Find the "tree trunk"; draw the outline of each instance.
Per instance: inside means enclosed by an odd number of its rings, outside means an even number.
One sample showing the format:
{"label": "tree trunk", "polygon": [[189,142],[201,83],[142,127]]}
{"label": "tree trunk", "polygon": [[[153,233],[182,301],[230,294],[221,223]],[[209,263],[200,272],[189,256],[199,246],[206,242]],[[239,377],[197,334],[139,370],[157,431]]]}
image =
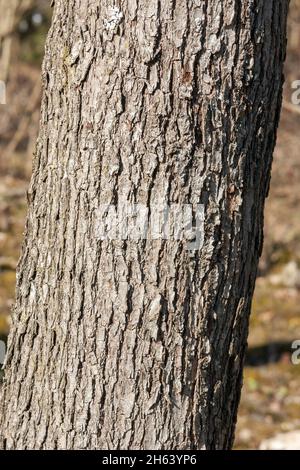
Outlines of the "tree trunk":
{"label": "tree trunk", "polygon": [[0,9],[1,13],[0,22],[0,80],[3,81],[7,80],[10,62],[13,36],[15,29],[17,20],[23,12],[31,6],[33,0],[0,0]]}
{"label": "tree trunk", "polygon": [[[56,1],[52,26],[48,36],[43,71],[44,88],[40,131],[29,193],[29,212],[24,244],[17,277],[17,297],[8,349],[1,417],[2,447],[10,449],[98,448],[106,449],[229,449],[232,445],[241,385],[243,358],[247,339],[248,319],[263,236],[263,208],[269,185],[271,164],[280,110],[285,52],[288,0],[196,1],[125,0],[118,2],[86,0]],[[99,240],[95,234],[95,218],[101,204],[139,203],[151,209],[160,199],[172,204],[204,204],[204,242],[201,249],[190,252],[182,240]]]}

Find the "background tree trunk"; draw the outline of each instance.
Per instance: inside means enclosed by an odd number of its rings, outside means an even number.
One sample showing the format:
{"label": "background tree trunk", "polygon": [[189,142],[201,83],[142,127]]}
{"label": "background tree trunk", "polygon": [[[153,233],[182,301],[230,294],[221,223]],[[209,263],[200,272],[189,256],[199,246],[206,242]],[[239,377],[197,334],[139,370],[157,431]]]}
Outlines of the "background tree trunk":
{"label": "background tree trunk", "polygon": [[0,9],[1,13],[0,22],[0,80],[5,81],[7,80],[11,55],[12,42],[15,31],[16,24],[22,13],[32,5],[32,0],[0,0]]}
{"label": "background tree trunk", "polygon": [[[262,248],[263,208],[269,185],[271,163],[281,103],[282,69],[285,53],[288,0],[196,1],[125,0],[119,2],[83,0],[56,1],[52,26],[48,37],[43,70],[44,89],[40,132],[29,194],[29,212],[24,245],[17,276],[17,297],[7,359],[1,418],[2,446],[6,448],[225,449],[232,445],[241,386],[242,366],[247,337],[248,319],[259,257]],[[94,231],[95,215],[101,203],[134,202],[152,206],[159,198],[175,203],[200,203],[205,205],[205,234],[203,248],[191,255],[181,242],[152,240],[142,241],[98,241]]]}

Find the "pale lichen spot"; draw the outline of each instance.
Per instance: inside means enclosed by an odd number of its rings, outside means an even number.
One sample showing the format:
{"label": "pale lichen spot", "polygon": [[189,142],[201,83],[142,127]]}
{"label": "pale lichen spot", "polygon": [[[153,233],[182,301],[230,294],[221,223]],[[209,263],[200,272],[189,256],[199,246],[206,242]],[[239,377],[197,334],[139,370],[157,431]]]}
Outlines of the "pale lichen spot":
{"label": "pale lichen spot", "polygon": [[36,299],[36,289],[34,284],[32,283],[31,282],[30,288],[29,299],[29,303],[30,305],[34,304],[34,303]]}
{"label": "pale lichen spot", "polygon": [[112,31],[119,25],[123,18],[123,14],[121,10],[120,11],[117,7],[113,7],[108,10],[108,14],[107,18],[104,19],[104,26],[106,30]]}
{"label": "pale lichen spot", "polygon": [[195,26],[197,31],[199,32],[201,27],[202,22],[202,18],[198,17],[196,17],[195,20]]}

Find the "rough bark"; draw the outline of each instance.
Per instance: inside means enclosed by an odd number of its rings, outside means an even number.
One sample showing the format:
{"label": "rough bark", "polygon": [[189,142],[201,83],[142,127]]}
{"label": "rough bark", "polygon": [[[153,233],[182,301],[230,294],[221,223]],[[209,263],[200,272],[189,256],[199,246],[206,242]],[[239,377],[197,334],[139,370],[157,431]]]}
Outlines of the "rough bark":
{"label": "rough bark", "polygon": [[[227,449],[232,445],[241,385],[243,357],[247,339],[248,319],[263,236],[263,208],[269,185],[271,164],[281,103],[288,0],[193,0],[124,0],[119,2],[86,0],[56,1],[52,26],[48,37],[43,70],[44,89],[40,132],[29,194],[29,212],[24,244],[17,277],[17,296],[7,358],[1,420],[2,444],[4,448],[203,449]],[[205,205],[205,235],[202,249],[190,255],[180,241],[98,241],[94,234],[94,216],[100,204],[128,201],[151,205],[159,198],[178,203],[200,203]]]}

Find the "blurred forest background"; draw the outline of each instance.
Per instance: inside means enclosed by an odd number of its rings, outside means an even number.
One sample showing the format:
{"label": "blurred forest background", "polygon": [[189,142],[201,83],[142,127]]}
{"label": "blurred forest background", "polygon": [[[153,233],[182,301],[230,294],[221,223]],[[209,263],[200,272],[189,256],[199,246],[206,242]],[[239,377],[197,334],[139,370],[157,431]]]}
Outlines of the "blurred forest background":
{"label": "blurred forest background", "polygon": [[[284,440],[280,435],[285,432],[290,444],[300,448],[300,367],[291,363],[291,343],[300,338],[300,133],[300,107],[292,103],[293,82],[300,79],[300,0],[292,0],[289,21],[289,39],[283,109],[274,160],[271,189],[266,208],[265,221],[265,243],[252,311],[248,352],[245,371],[244,384],[237,428],[235,449],[266,448]],[[0,79],[7,84],[6,104],[0,104],[0,339],[5,340],[9,331],[10,313],[14,300],[15,272],[24,229],[26,209],[26,191],[31,172],[31,163],[38,131],[41,88],[40,71],[45,39],[51,20],[50,0],[0,0],[1,15],[0,24]],[[270,444],[264,440],[275,436],[277,443]]]}

